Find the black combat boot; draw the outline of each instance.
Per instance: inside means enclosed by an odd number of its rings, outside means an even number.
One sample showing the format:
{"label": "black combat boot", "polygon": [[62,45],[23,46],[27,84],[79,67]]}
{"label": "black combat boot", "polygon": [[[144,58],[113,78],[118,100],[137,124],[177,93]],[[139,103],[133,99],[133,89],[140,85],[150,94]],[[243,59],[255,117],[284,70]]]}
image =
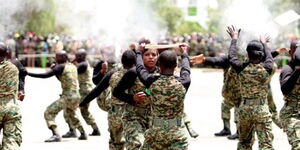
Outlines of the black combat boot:
{"label": "black combat boot", "polygon": [[61,140],[60,136],[58,135],[54,135],[49,138],[50,139],[45,140],[45,142],[60,142]]}
{"label": "black combat boot", "polygon": [[217,133],[215,133],[215,136],[226,136],[231,135],[231,132],[229,128],[224,128],[224,129]]}
{"label": "black combat boot", "polygon": [[239,138],[239,135],[238,130],[236,133],[227,137],[229,140],[234,140]]}
{"label": "black combat boot", "polygon": [[224,127],[223,130],[221,130],[220,132],[213,134],[216,136],[226,136],[231,135],[230,126],[230,121],[226,119],[223,119],[223,123]]}
{"label": "black combat boot", "polygon": [[48,139],[44,141],[46,142],[60,142],[61,140],[61,138],[59,134],[56,126],[51,126],[49,129],[51,130],[53,135]]}
{"label": "black combat boot", "polygon": [[74,129],[69,131],[65,134],[61,136],[63,137],[61,138],[76,138],[77,136],[77,134],[75,130]]}
{"label": "black combat boot", "polygon": [[196,138],[200,135],[197,133],[191,128],[190,123],[185,123],[185,125],[188,131],[189,135],[193,138]]}
{"label": "black combat boot", "polygon": [[88,135],[93,136],[100,136],[101,134],[99,130],[100,129],[94,129],[92,133]]}
{"label": "black combat boot", "polygon": [[87,136],[86,133],[81,133],[81,134],[78,139],[79,140],[87,140]]}

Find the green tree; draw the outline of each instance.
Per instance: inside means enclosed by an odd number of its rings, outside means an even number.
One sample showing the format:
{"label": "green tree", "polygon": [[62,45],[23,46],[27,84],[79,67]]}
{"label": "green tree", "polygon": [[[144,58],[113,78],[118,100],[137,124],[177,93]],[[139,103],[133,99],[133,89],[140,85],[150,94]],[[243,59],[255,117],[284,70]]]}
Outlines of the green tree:
{"label": "green tree", "polygon": [[[33,31],[38,34],[41,35],[46,35],[46,34],[54,32],[56,28],[55,23],[55,3],[52,1],[54,0],[44,0],[45,6],[47,6],[46,8],[41,10],[37,9],[33,9],[28,12],[28,20],[25,26],[25,30],[28,31]],[[31,3],[32,2],[28,1],[27,5],[31,5]]]}
{"label": "green tree", "polygon": [[171,35],[175,33],[177,28],[183,20],[183,14],[182,10],[174,5],[174,0],[152,0],[151,3],[151,5],[153,9],[157,14],[159,21],[161,25],[167,27],[168,31]]}
{"label": "green tree", "polygon": [[191,21],[182,21],[179,26],[178,25],[175,31],[175,34],[180,35],[193,33],[191,32],[206,32],[205,29],[202,28],[199,24],[199,23]]}

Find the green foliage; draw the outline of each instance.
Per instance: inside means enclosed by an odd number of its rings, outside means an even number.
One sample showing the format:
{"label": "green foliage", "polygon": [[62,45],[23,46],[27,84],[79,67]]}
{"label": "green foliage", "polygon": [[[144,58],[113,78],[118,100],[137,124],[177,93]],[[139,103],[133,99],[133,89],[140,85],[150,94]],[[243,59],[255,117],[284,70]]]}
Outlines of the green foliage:
{"label": "green foliage", "polygon": [[170,34],[174,34],[176,31],[177,26],[183,21],[183,13],[180,8],[179,8],[174,5],[174,1],[170,0],[152,0],[151,5],[159,18],[159,22],[160,22],[162,26],[166,26]]}
{"label": "green foliage", "polygon": [[176,34],[178,35],[189,34],[193,32],[206,32],[205,29],[202,28],[199,24],[200,23],[189,21],[185,21],[181,22],[179,26],[176,29],[175,35]]}
{"label": "green foliage", "polygon": [[[27,12],[28,14],[28,20],[25,26],[25,30],[28,31],[33,31],[38,34],[41,35],[46,35],[55,31],[55,3],[52,1],[54,0],[44,0],[45,6],[47,6],[47,9],[40,10],[36,10],[34,9]],[[29,0],[28,5],[30,5],[30,1]]]}

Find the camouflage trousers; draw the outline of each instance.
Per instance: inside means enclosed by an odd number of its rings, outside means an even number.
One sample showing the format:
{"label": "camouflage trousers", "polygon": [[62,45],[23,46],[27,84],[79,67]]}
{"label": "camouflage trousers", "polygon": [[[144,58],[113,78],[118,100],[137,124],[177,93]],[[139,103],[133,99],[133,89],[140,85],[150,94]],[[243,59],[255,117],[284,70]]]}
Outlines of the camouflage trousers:
{"label": "camouflage trousers", "polygon": [[268,95],[268,107],[269,105],[270,112],[272,115],[272,120],[279,128],[283,128],[282,127],[279,117],[276,106],[274,102],[274,101],[271,89],[270,88]]}
{"label": "camouflage trousers", "polygon": [[0,146],[0,150],[19,150],[20,146],[22,142],[22,133],[21,128],[22,124],[21,119],[21,114],[19,106],[16,101],[16,99],[7,99],[1,98],[0,101],[0,130],[3,129],[3,136],[2,143]]}
{"label": "camouflage trousers", "polygon": [[144,135],[145,131],[149,128],[149,124],[150,108],[146,108],[138,107],[127,104],[125,107],[124,113],[122,118],[124,123],[124,134],[126,142],[125,146],[127,150],[139,150],[143,144],[144,142]]}
{"label": "camouflage trousers", "polygon": [[224,123],[224,127],[230,129],[230,125],[231,111],[230,111],[233,107],[234,109],[234,122],[237,123],[237,106],[236,108],[234,103],[235,102],[233,102],[229,100],[224,99],[222,102],[221,107],[221,116]]}
{"label": "camouflage trousers", "polygon": [[182,125],[178,126],[170,126],[169,123],[163,123],[159,126],[151,125],[149,129],[145,131],[145,141],[142,147],[142,150],[166,150],[164,149],[173,150],[187,150],[188,148],[188,141],[187,134],[185,128],[182,121]]}
{"label": "camouflage trousers", "polygon": [[49,128],[52,126],[58,127],[57,126],[55,122],[55,119],[58,113],[63,110],[64,114],[64,117],[66,121],[71,127],[71,128],[78,129],[81,131],[79,132],[83,132],[83,128],[76,114],[76,110],[78,106],[80,99],[79,93],[74,96],[66,96],[62,95],[59,99],[55,101],[47,107],[46,111],[44,113],[44,117],[46,121],[48,128]]}
{"label": "camouflage trousers", "polygon": [[288,139],[289,142],[292,148],[292,150],[300,150],[300,111],[300,103],[298,102],[286,102],[280,112],[280,118],[282,122],[282,126],[287,135]]}
{"label": "camouflage trousers", "polygon": [[108,124],[109,128],[108,130],[110,134],[109,147],[110,150],[123,150],[124,148],[123,128],[123,126],[122,115],[124,111],[124,105],[116,105],[112,104],[111,107],[111,108],[108,112]]}
{"label": "camouflage trousers", "polygon": [[104,90],[98,98],[97,96],[97,103],[100,109],[107,112],[110,110],[110,106],[109,106],[107,101],[111,99],[111,91],[109,87],[108,89]]}
{"label": "camouflage trousers", "polygon": [[255,132],[256,132],[259,142],[259,149],[268,150],[273,150],[272,141],[273,143],[273,138],[272,127],[271,122],[272,124],[271,116],[268,105],[264,104],[243,104],[244,102],[243,100],[242,103],[239,108],[238,113],[238,125],[239,137],[238,150],[251,150],[254,142],[254,136]]}
{"label": "camouflage trousers", "polygon": [[[96,124],[95,121],[94,117],[92,115],[89,111],[88,108],[89,110],[89,104],[85,105],[87,106],[81,107],[80,106],[80,111],[82,116],[88,125],[94,125]],[[90,93],[88,92],[82,92],[80,93],[81,97],[82,98],[83,98],[88,94]]]}

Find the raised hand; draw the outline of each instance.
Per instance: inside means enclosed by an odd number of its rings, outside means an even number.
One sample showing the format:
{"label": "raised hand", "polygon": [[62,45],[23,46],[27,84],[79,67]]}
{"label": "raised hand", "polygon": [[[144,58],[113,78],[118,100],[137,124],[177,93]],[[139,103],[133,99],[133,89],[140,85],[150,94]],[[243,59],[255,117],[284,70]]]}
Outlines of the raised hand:
{"label": "raised hand", "polygon": [[188,44],[184,43],[182,44],[180,44],[179,47],[180,48],[182,52],[186,52],[187,53],[190,48]]}
{"label": "raised hand", "polygon": [[138,50],[143,51],[141,52],[145,51],[145,49],[146,43],[142,43],[138,46]]}
{"label": "raised hand", "polygon": [[205,56],[204,58],[203,54],[200,55],[191,57],[190,62],[194,65],[198,64],[202,64],[205,60]]}
{"label": "raised hand", "polygon": [[236,30],[234,26],[232,24],[232,27],[228,26],[227,29],[227,33],[230,35],[231,39],[238,39],[241,29]]}
{"label": "raised hand", "polygon": [[271,41],[269,40],[271,39],[269,35],[266,34],[265,36],[260,36],[260,39],[261,43],[265,44]]}
{"label": "raised hand", "polygon": [[104,74],[108,72],[108,64],[106,60],[103,64],[102,62],[102,66],[101,73]]}

